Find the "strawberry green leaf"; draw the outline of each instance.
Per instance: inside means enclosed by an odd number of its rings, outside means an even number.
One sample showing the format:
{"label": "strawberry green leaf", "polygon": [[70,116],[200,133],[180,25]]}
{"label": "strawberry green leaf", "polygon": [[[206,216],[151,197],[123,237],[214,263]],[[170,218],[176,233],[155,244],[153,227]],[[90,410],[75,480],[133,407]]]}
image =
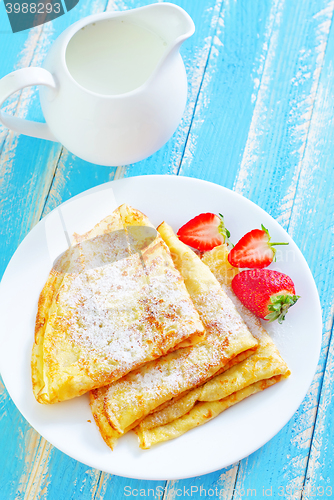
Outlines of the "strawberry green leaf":
{"label": "strawberry green leaf", "polygon": [[269,314],[263,318],[271,322],[276,320],[281,324],[285,318],[289,308],[295,304],[300,297],[300,296],[288,294],[284,294],[280,295],[274,295],[270,297],[271,303],[268,307]]}
{"label": "strawberry green leaf", "polygon": [[218,229],[219,233],[224,237],[224,241],[229,245],[233,247],[233,245],[229,239],[230,237],[230,232],[225,226],[224,220],[224,216],[223,215],[219,213],[220,218],[221,220]]}
{"label": "strawberry green leaf", "polygon": [[279,245],[287,245],[290,243],[286,242],[270,242],[271,238],[269,232],[267,228],[266,229],[262,223],[261,225],[261,229],[267,234],[268,238],[268,246],[272,249],[273,253],[273,261],[276,262],[276,249],[272,247]]}
{"label": "strawberry green leaf", "polygon": [[261,224],[261,228],[268,236],[268,242],[270,239],[270,237],[268,229],[265,228],[263,224]]}

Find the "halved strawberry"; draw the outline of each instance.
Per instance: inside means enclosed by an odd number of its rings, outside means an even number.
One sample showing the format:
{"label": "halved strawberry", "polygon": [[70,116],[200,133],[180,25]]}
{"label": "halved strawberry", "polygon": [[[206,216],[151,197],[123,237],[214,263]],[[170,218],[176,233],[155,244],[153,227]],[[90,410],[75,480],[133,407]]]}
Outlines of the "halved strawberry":
{"label": "halved strawberry", "polygon": [[182,242],[192,247],[201,251],[207,251],[227,241],[230,235],[229,231],[225,228],[223,216],[220,213],[219,216],[212,213],[202,213],[189,221],[179,229],[177,235]]}
{"label": "halved strawberry", "polygon": [[260,229],[255,229],[245,234],[231,250],[228,257],[229,263],[235,267],[244,268],[263,268],[268,266],[275,258],[276,250],[273,246],[280,245],[286,245],[289,243],[271,243],[270,240],[271,239],[268,231],[262,224]]}
{"label": "halved strawberry", "polygon": [[234,292],[241,302],[258,317],[269,321],[273,321],[277,319],[279,323],[282,323],[289,308],[296,303],[300,297],[295,294],[295,289],[294,284],[290,277],[277,271],[265,269],[253,269],[242,271],[234,277],[231,284]]}

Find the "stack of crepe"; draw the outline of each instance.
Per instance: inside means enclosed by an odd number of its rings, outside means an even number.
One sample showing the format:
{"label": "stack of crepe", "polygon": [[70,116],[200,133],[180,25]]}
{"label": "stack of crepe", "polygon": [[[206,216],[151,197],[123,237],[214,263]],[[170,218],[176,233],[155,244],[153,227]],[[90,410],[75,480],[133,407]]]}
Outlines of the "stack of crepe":
{"label": "stack of crepe", "polygon": [[226,266],[227,248],[223,245],[209,252],[201,259],[188,247],[181,242],[165,222],[156,231],[144,215],[128,206],[122,206],[85,236],[76,236],[76,244],[55,266],[41,295],[36,325],[36,334],[32,364],[34,393],[38,401],[45,403],[59,401],[90,391],[91,410],[104,440],[111,449],[122,435],[132,429],[137,433],[142,449],[176,437],[206,422],[237,402],[272,385],[291,373],[259,321],[235,297],[228,283],[237,271]]}
{"label": "stack of crepe", "polygon": [[190,391],[181,398],[175,401],[171,400],[167,406],[154,412],[141,421],[135,430],[138,436],[141,448],[146,449],[155,444],[175,438],[194,428],[207,422],[238,402],[253,394],[264,390],[290,375],[288,367],[280,355],[275,345],[263,327],[259,319],[254,316],[239,300],[233,293],[230,282],[236,271],[227,265],[227,247],[223,245],[204,255],[203,260],[210,268],[233,303],[252,334],[258,341],[258,347],[251,355],[233,366],[229,366],[223,373],[217,375],[201,386]]}
{"label": "stack of crepe", "polygon": [[181,346],[190,345],[201,340],[206,333],[180,275],[175,268],[168,249],[162,239],[146,217],[124,204],[85,235],[75,235],[74,244],[56,262],[43,289],[39,299],[32,356],[32,379],[35,398],[41,403],[53,403],[76,397],[93,389],[111,383],[135,368]]}

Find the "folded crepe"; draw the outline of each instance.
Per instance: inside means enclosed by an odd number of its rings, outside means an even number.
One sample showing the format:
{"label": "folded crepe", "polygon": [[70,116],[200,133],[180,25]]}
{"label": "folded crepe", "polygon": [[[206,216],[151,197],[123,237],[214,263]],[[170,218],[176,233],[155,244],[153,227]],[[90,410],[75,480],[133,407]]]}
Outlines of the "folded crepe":
{"label": "folded crepe", "polygon": [[227,260],[227,249],[223,247],[218,247],[204,255],[203,259],[213,272],[231,299],[253,335],[258,339],[259,344],[257,349],[251,356],[218,375],[203,385],[189,392],[181,398],[175,401],[171,401],[169,405],[149,415],[134,429],[139,438],[141,448],[146,449],[155,444],[175,438],[194,428],[207,422],[231,406],[251,395],[267,388],[290,375],[288,367],[280,355],[276,347],[259,320],[242,304],[234,294],[229,283],[236,272],[232,273]]}
{"label": "folded crepe", "polygon": [[37,401],[41,403],[53,403],[78,396],[92,389],[109,384],[139,366],[177,348],[197,343],[205,337],[204,327],[186,289],[180,273],[176,270],[167,246],[147,218],[140,212],[126,205],[122,206],[94,227],[91,231],[81,236],[75,235],[74,244],[56,261],[39,298],[31,365],[33,390]]}
{"label": "folded crepe", "polygon": [[113,448],[117,438],[138,424],[138,422],[157,408],[161,409],[172,399],[183,397],[188,392],[199,386],[228,367],[252,354],[258,343],[249,330],[233,304],[209,269],[192,250],[179,240],[168,225],[164,223],[157,228],[170,250],[175,265],[183,277],[186,287],[206,329],[206,339],[201,343],[175,351],[150,362],[128,374],[105,389],[91,391],[91,404],[93,415],[103,437],[108,445]]}

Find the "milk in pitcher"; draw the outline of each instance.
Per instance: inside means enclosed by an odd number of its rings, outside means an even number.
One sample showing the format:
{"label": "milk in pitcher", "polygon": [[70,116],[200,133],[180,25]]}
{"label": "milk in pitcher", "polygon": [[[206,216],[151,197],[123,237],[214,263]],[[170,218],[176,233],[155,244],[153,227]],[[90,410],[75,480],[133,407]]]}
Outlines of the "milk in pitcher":
{"label": "milk in pitcher", "polygon": [[66,63],[71,76],[84,88],[99,94],[108,95],[117,95],[132,91],[144,84],[153,72],[167,48],[167,44],[161,37],[149,30],[139,25],[116,18],[91,24],[78,31],[69,42],[66,52]]}

